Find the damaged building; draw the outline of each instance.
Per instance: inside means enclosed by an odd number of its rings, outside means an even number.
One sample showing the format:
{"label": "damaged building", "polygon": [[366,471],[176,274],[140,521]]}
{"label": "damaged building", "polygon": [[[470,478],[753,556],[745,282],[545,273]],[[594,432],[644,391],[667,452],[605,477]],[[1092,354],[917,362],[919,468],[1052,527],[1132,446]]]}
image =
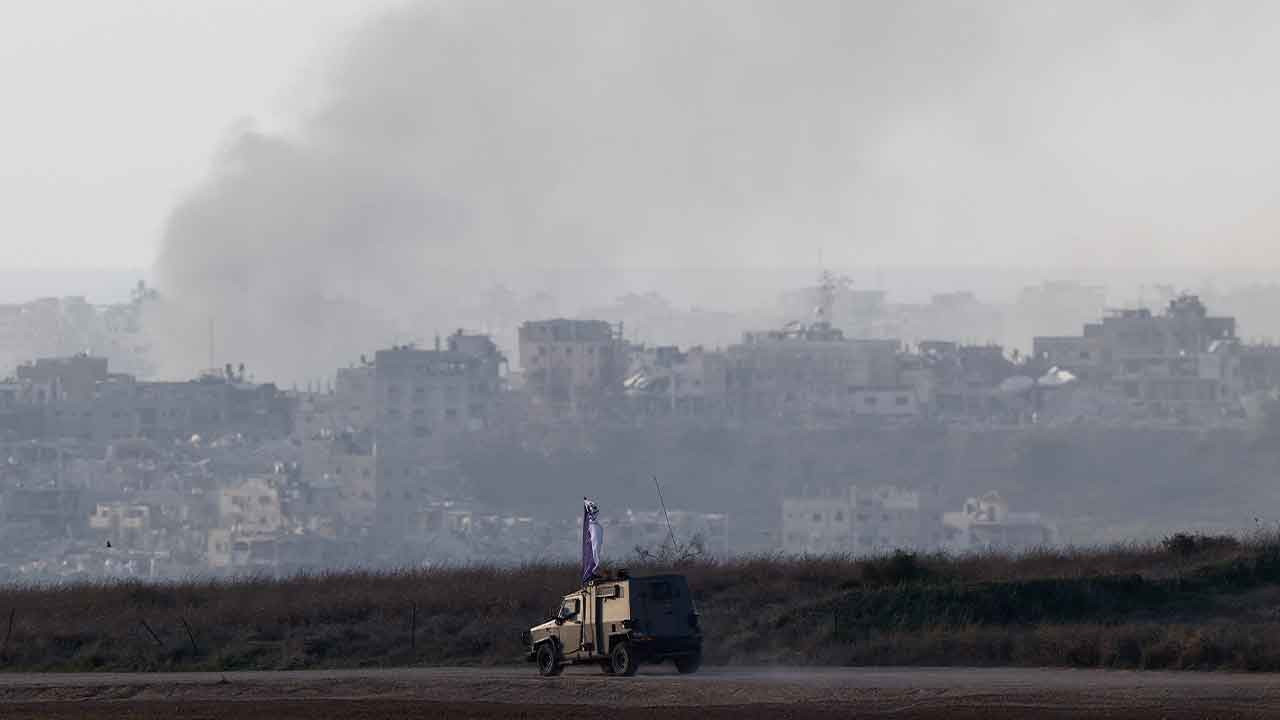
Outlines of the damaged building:
{"label": "damaged building", "polygon": [[1218,414],[1226,407],[1237,405],[1243,388],[1240,372],[1241,352],[1234,318],[1212,316],[1196,295],[1180,295],[1171,300],[1159,315],[1144,308],[1113,311],[1097,323],[1086,324],[1080,337],[1036,337],[1033,342],[1033,359],[1039,368],[1064,370],[1081,379],[1086,386],[1105,389],[1126,399],[1131,405],[1151,414],[1189,417]]}
{"label": "damaged building", "polygon": [[772,419],[791,416],[822,422],[842,421],[867,408],[867,389],[900,389],[904,396],[915,391],[901,384],[898,363],[899,342],[892,340],[866,339],[860,340],[846,339],[841,331],[823,321],[808,326],[793,324],[778,330],[745,333],[742,342],[727,349],[726,403],[732,415],[743,421]]}
{"label": "damaged building", "polygon": [[524,391],[528,394],[535,409],[556,416],[576,416],[595,413],[615,399],[621,393],[627,367],[627,346],[622,336],[622,328],[600,320],[557,319],[524,322],[519,328],[519,353]]}

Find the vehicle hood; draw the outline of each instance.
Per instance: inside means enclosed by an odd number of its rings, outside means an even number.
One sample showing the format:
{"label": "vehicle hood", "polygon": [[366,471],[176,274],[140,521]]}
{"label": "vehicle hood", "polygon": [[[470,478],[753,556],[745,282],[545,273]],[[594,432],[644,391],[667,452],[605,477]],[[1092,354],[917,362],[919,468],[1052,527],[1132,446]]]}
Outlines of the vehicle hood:
{"label": "vehicle hood", "polygon": [[540,631],[552,630],[557,627],[554,620],[549,620],[545,622],[534,626],[530,629],[530,633],[535,635]]}

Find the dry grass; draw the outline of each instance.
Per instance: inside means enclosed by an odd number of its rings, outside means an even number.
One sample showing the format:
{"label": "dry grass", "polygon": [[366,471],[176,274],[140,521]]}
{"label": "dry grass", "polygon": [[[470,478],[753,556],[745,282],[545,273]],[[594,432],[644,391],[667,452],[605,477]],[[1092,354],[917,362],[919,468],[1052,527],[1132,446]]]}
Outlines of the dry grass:
{"label": "dry grass", "polygon": [[[757,556],[722,562],[698,561],[682,564],[703,613],[709,661],[743,663],[1038,665],[1265,670],[1280,670],[1280,619],[1269,611],[1280,598],[1280,541],[1261,535],[1239,541],[1128,546],[1089,550],[1043,550],[1019,555],[921,556],[900,555],[880,558]],[[544,619],[561,594],[575,587],[576,567],[549,563],[509,567],[477,566],[391,572],[348,572],[308,576],[151,584],[131,582],[0,588],[1,668],[11,670],[117,670],[290,668],[411,664],[503,664],[521,660],[518,631]],[[6,630],[10,610],[15,614],[12,635]],[[632,568],[637,573],[664,568]]]}

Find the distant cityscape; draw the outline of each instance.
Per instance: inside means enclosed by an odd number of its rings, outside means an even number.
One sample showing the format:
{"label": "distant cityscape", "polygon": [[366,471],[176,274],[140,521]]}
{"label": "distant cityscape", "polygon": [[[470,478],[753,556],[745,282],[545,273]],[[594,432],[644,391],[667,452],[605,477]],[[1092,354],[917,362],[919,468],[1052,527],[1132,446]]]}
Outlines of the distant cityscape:
{"label": "distant cityscape", "polygon": [[[578,532],[570,486],[581,497],[604,475],[631,499],[644,497],[655,480],[627,464],[628,452],[646,452],[647,469],[663,465],[669,505],[602,503],[608,553],[623,559],[659,552],[674,539],[685,549],[719,557],[738,552],[849,553],[1030,548],[1062,541],[1052,507],[1022,507],[998,490],[858,467],[812,472],[801,449],[779,460],[800,469],[786,474],[757,465],[740,474],[718,468],[714,442],[772,443],[801,432],[835,445],[881,433],[1003,433],[1077,427],[1257,430],[1273,419],[1280,386],[1280,347],[1242,341],[1234,317],[1217,314],[1197,295],[1167,292],[1157,308],[1106,309],[1103,289],[1071,282],[1028,287],[1018,298],[1030,317],[1054,317],[1054,329],[1083,316],[1076,334],[1035,334],[1030,351],[962,340],[956,329],[999,325],[998,313],[969,293],[940,294],[924,305],[890,305],[883,291],[855,289],[849,281],[824,272],[816,283],[778,299],[784,323],[748,331],[730,345],[659,344],[630,341],[625,318],[525,318],[510,337],[460,329],[427,343],[351,350],[351,360],[325,380],[288,388],[238,363],[218,363],[186,381],[158,380],[144,315],[160,295],[140,282],[127,301],[102,307],[71,296],[0,306],[0,578],[157,577],[475,562],[514,562],[572,556]],[[717,474],[720,493],[694,492],[704,475]]]}

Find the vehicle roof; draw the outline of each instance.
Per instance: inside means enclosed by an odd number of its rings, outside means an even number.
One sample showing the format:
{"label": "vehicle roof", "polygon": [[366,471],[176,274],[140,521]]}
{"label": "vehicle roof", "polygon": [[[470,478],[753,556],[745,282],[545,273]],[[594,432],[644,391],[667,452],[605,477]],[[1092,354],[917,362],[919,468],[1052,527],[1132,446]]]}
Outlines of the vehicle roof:
{"label": "vehicle roof", "polygon": [[[676,573],[661,574],[640,576],[632,576],[622,579],[614,578],[597,580],[595,585],[609,585],[615,583],[625,583],[633,581],[676,580],[681,581],[687,585],[687,581],[684,575]],[[567,599],[582,592],[586,587],[563,594],[563,598]]]}

